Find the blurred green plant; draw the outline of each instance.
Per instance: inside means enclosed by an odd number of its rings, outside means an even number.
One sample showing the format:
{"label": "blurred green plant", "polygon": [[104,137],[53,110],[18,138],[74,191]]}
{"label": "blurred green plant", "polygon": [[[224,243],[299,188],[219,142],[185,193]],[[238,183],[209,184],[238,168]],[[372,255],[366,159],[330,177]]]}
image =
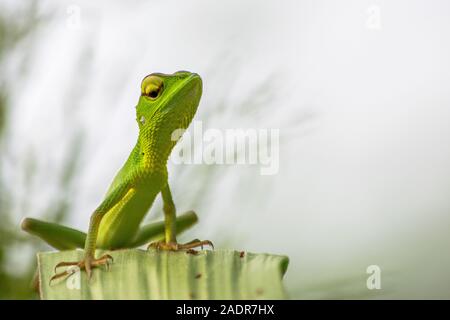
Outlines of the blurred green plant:
{"label": "blurred green plant", "polygon": [[79,250],[39,254],[39,267],[41,295],[43,299],[194,299],[286,299],[286,294],[282,281],[282,277],[286,271],[288,263],[288,258],[284,256],[239,252],[231,250],[199,251],[195,254],[188,254],[184,252],[172,252],[152,250],[146,251],[135,249],[129,249],[110,252],[114,258],[114,262],[108,271],[96,269],[88,286],[85,273],[78,272],[63,280],[53,281],[50,286],[49,281],[54,272],[54,265],[60,261],[75,261],[80,259],[83,253]]}
{"label": "blurred green plant", "polygon": [[[18,232],[19,227],[12,217],[13,198],[7,184],[4,163],[12,160],[8,158],[7,147],[10,141],[10,131],[7,126],[12,122],[10,118],[10,111],[12,107],[9,94],[12,89],[13,80],[8,78],[8,72],[1,72],[0,77],[0,186],[0,218],[2,222],[0,226],[0,299],[24,299],[37,298],[37,294],[32,285],[32,281],[36,268],[36,258],[35,253],[46,247],[41,242]],[[32,35],[38,28],[42,22],[39,17],[36,3],[32,2],[25,6],[14,9],[4,7],[0,12],[0,67],[4,70],[8,68],[19,77],[27,74],[26,62],[29,54],[23,52],[19,56],[21,60],[17,65],[17,69],[11,70],[14,66],[8,65],[10,58],[20,44],[31,44]],[[74,140],[67,157],[69,159],[62,171],[59,181],[62,190],[69,190],[78,159],[82,136]],[[67,218],[68,208],[68,200],[66,196],[55,195],[54,199],[48,206],[53,209],[46,211],[45,217],[54,221],[61,222]],[[35,172],[34,159],[30,155],[21,170],[26,173],[26,181],[31,180]],[[14,262],[13,256],[19,252],[32,252],[33,254],[21,260],[21,268],[16,268],[10,264]],[[27,207],[26,203],[21,203],[20,207]],[[26,202],[26,197],[20,200]]]}

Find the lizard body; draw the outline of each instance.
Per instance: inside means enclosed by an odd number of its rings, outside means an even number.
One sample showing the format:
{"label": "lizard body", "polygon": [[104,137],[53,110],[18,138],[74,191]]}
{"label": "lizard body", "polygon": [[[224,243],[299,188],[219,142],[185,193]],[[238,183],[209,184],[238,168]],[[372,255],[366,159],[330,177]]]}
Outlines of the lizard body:
{"label": "lizard body", "polygon": [[[30,233],[37,235],[58,249],[75,248],[84,245],[85,253],[84,260],[77,262],[61,262],[56,267],[76,265],[85,270],[90,278],[92,268],[109,263],[111,256],[107,254],[97,259],[95,257],[95,248],[114,249],[139,246],[164,231],[164,240],[152,243],[151,246],[159,249],[172,250],[190,249],[212,243],[208,241],[195,240],[186,244],[178,244],[176,238],[177,231],[184,230],[198,220],[194,212],[190,212],[177,219],[175,207],[168,182],[167,161],[177,141],[173,139],[173,132],[178,129],[187,129],[195,114],[202,94],[202,80],[197,74],[185,71],[180,71],[172,74],[153,73],[144,78],[141,85],[141,93],[136,109],[136,117],[139,127],[139,135],[137,141],[128,158],[113,180],[103,200],[92,214],[87,234],[62,226],[28,218],[23,221],[22,228]],[[142,221],[159,193],[163,197],[164,227],[160,224],[154,224],[140,228]],[[55,279],[67,275],[66,271],[51,277]]]}

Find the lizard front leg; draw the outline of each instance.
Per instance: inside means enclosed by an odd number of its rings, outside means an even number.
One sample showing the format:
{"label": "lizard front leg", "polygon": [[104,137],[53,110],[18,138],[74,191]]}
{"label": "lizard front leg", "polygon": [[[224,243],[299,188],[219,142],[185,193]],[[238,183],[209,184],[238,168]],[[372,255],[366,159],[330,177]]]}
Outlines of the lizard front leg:
{"label": "lizard front leg", "polygon": [[176,237],[177,232],[176,225],[176,210],[168,182],[164,188],[161,191],[163,202],[163,208],[165,224],[165,241],[154,242],[149,244],[148,248],[160,249],[165,250],[175,251],[182,250],[190,250],[194,248],[206,246],[210,246],[213,248],[212,242],[208,240],[203,240],[203,241],[196,239],[187,243],[183,244],[178,244]]}
{"label": "lizard front leg", "polygon": [[[112,262],[112,257],[106,254],[96,260],[95,256],[96,242],[100,223],[105,214],[123,199],[128,194],[136,191],[131,187],[131,183],[127,182],[123,182],[112,191],[106,197],[92,215],[90,221],[89,230],[86,237],[85,246],[85,254],[83,260],[74,262],[64,262],[58,263],[55,267],[55,272],[59,267],[72,266],[76,266],[81,270],[85,270],[89,280],[91,278],[92,270],[93,268],[105,265],[108,267],[110,262]],[[60,273],[56,273],[50,280],[50,282],[54,280],[71,274],[71,270],[67,270]]]}

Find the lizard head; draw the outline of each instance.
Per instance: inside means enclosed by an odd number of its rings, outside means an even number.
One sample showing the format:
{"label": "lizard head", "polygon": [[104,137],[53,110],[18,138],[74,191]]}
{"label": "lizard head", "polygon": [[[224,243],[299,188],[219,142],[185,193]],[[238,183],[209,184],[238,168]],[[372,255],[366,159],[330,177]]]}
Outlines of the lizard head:
{"label": "lizard head", "polygon": [[141,95],[136,110],[136,114],[140,132],[141,138],[159,146],[170,146],[169,154],[171,149],[176,142],[172,141],[172,134],[179,129],[186,129],[189,125],[196,112],[202,92],[202,81],[199,75],[185,71],[179,71],[173,74],[154,73],[147,76],[143,79],[141,86]]}
{"label": "lizard head", "polygon": [[174,129],[182,128],[186,129],[196,112],[202,92],[202,81],[199,75],[185,71],[179,71],[173,74],[154,73],[147,76],[143,79],[141,86],[141,94],[137,108],[137,118],[140,128],[163,121],[165,126],[175,127]]}

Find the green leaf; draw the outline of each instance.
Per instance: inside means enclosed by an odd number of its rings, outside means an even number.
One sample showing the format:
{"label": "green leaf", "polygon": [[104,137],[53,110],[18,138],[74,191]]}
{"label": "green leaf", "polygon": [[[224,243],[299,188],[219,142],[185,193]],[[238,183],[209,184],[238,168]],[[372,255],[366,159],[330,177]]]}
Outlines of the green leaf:
{"label": "green leaf", "polygon": [[[88,284],[85,272],[76,272],[67,278],[56,280],[49,284],[50,277],[54,274],[54,266],[61,261],[79,261],[83,256],[83,251],[79,250],[67,251],[38,253],[38,262],[41,299],[285,299],[286,295],[282,280],[288,264],[288,258],[284,256],[265,254],[243,253],[231,250],[199,251],[197,255],[189,254],[185,252],[172,252],[151,250],[147,251],[136,249],[127,249],[107,252],[115,259],[107,272],[104,267],[94,269],[90,282]],[[97,250],[97,257],[107,251]]]}

